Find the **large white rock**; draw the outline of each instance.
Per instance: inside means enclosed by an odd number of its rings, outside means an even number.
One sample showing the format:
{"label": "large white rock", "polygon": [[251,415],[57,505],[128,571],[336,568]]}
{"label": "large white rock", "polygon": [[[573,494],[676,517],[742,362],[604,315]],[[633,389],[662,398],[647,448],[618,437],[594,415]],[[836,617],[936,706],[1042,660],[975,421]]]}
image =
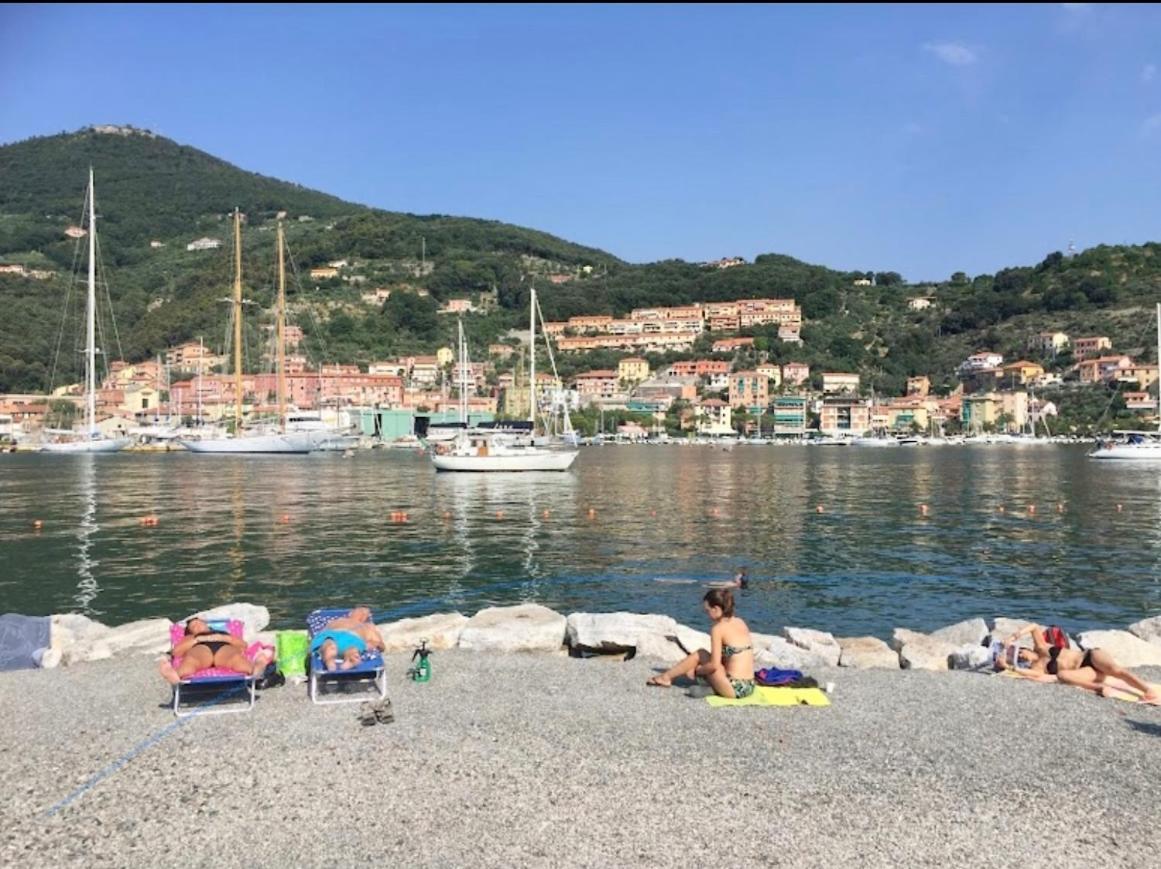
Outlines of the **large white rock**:
{"label": "large white rock", "polygon": [[199,612],[182,619],[183,625],[190,618],[238,620],[244,624],[243,633],[245,641],[251,642],[258,633],[266,628],[270,620],[269,613],[266,607],[243,602],[227,604]]}
{"label": "large white rock", "polygon": [[1148,666],[1161,666],[1161,645],[1150,643],[1126,631],[1114,630],[1083,631],[1079,636],[1081,646],[1089,650],[1099,648],[1109,652],[1120,665],[1129,668]]}
{"label": "large white rock", "polygon": [[833,636],[829,633],[806,628],[786,627],[783,632],[787,640],[792,644],[798,647],[809,651],[826,661],[828,666],[838,666],[841,653],[841,649]]}
{"label": "large white rock", "polygon": [[170,623],[168,619],[158,618],[137,621],[111,628],[102,641],[109,649],[111,654],[115,655],[125,653],[154,654],[167,651],[170,646]]}
{"label": "large white rock", "polygon": [[428,648],[435,650],[444,650],[453,648],[458,644],[463,627],[469,622],[468,618],[460,613],[439,613],[419,618],[409,618],[377,626],[384,640],[387,653],[408,652],[419,646],[421,640],[426,639]]}
{"label": "large white rock", "polygon": [[50,616],[50,651],[55,653],[48,656],[50,661],[55,660],[64,666],[91,660],[99,660],[111,657],[112,653],[104,641],[111,631],[109,627],[80,614],[70,613]]}
{"label": "large white rock", "polygon": [[639,648],[649,636],[679,648],[665,637],[676,634],[677,622],[668,616],[617,612],[613,613],[572,613],[566,619],[566,637],[570,648],[609,654],[627,651],[633,649],[640,652]]}
{"label": "large white rock", "polygon": [[948,658],[961,647],[955,644],[936,639],[926,634],[899,628],[893,632],[891,646],[898,651],[900,664],[903,669],[948,670]]}
{"label": "large white rock", "polygon": [[519,606],[483,609],[467,621],[460,634],[459,647],[467,650],[509,652],[524,651],[559,651],[564,642],[567,622],[565,616],[545,607],[533,603]]}
{"label": "large white rock", "polygon": [[979,670],[992,668],[992,657],[990,648],[980,645],[966,644],[950,654],[948,661],[948,669],[959,670]]}
{"label": "large white rock", "polygon": [[890,648],[885,642],[876,637],[867,636],[851,638],[838,638],[837,642],[841,650],[839,666],[863,669],[878,668],[899,669],[900,665],[898,653]]}
{"label": "large white rock", "polygon": [[755,664],[757,668],[772,667],[808,671],[816,668],[834,666],[829,657],[825,657],[813,651],[795,645],[782,638],[774,638],[768,647],[755,654]]}
{"label": "large white rock", "polygon": [[932,632],[931,637],[938,640],[959,645],[981,645],[989,633],[987,625],[983,619],[975,618],[942,628]]}
{"label": "large white rock", "polygon": [[1129,632],[1148,642],[1156,644],[1161,644],[1161,615],[1142,620],[1133,624],[1128,627]]}

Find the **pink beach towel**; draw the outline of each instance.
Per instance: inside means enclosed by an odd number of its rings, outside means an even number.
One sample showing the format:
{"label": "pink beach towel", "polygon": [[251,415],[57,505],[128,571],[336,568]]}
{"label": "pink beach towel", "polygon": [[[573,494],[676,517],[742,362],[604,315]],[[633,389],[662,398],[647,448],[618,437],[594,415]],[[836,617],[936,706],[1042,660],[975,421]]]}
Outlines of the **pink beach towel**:
{"label": "pink beach towel", "polygon": [[[212,667],[199,670],[185,680],[213,677],[235,677],[248,674],[243,674],[238,671],[217,667]],[[253,642],[247,647],[244,653],[247,659],[253,662],[264,648],[274,652],[271,646],[257,642]],[[170,626],[171,650],[185,637],[185,627],[180,623],[175,623]],[[243,639],[244,623],[237,619],[226,622],[226,632],[235,637]],[[175,668],[179,666],[182,658],[174,655],[171,659]]]}

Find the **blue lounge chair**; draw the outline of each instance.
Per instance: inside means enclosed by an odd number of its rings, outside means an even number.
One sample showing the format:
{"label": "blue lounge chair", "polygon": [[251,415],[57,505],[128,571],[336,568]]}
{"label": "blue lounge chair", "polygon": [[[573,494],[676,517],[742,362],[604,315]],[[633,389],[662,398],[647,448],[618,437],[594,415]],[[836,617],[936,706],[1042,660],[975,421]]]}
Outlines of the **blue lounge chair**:
{"label": "blue lounge chair", "polygon": [[[356,685],[364,688],[368,685],[381,698],[386,698],[387,694],[385,661],[379,651],[367,650],[362,653],[362,659],[358,665],[350,669],[329,671],[325,669],[320,650],[311,651],[308,659],[309,679],[309,694],[312,702],[318,705],[351,702],[359,702],[365,700],[370,691],[362,690],[353,693],[349,690]],[[348,615],[351,610],[341,608],[317,609],[307,616],[308,637],[312,642],[330,620]],[[324,683],[336,684],[337,690],[328,697],[323,690]]]}
{"label": "blue lounge chair", "polygon": [[[251,711],[255,705],[257,677],[222,668],[215,667],[201,670],[182,680],[173,689],[172,708],[175,716],[181,718],[196,714],[220,714]],[[243,635],[243,622],[235,620],[207,620],[207,624],[216,632],[227,633],[240,639]],[[170,628],[171,648],[175,647],[185,636],[183,624],[175,623]],[[259,643],[253,643],[246,651],[247,658],[253,661],[263,648]],[[234,696],[245,702],[221,702]],[[183,700],[196,705],[182,709]],[[180,658],[172,658],[176,667],[180,662]]]}

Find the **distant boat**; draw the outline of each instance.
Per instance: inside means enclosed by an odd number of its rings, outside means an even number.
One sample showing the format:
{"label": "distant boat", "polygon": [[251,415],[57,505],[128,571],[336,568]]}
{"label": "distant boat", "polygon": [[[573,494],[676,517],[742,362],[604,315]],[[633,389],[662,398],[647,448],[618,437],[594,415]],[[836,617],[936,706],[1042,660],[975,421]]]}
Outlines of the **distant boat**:
{"label": "distant boat", "polygon": [[462,427],[450,443],[432,444],[431,460],[436,471],[465,472],[561,471],[569,470],[579,453],[565,409],[565,436],[572,442],[544,445],[537,445],[535,431],[537,408],[535,366],[537,302],[536,291],[532,288],[530,300],[531,341],[530,346],[530,425],[526,434],[509,431],[488,430],[468,427],[467,400],[468,394],[466,342],[461,323],[459,328],[460,414]]}
{"label": "distant boat", "polygon": [[[1158,408],[1158,431],[1117,431],[1113,434],[1120,439],[1100,444],[1089,454],[1090,458],[1102,460],[1137,461],[1161,461],[1161,381],[1159,381]],[[1157,321],[1157,340],[1159,365],[1161,365],[1161,303],[1156,305]]]}
{"label": "distant boat", "polygon": [[41,447],[42,452],[67,454],[119,452],[131,444],[130,438],[109,438],[98,431],[95,418],[95,401],[97,381],[95,334],[96,312],[96,216],[93,171],[90,166],[87,196],[89,224],[88,241],[88,281],[86,311],[85,389],[85,427],[79,435],[75,432],[55,432],[71,439],[45,443]]}
{"label": "distant boat", "polygon": [[277,236],[279,264],[278,321],[277,328],[278,350],[278,379],[279,431],[243,431],[242,344],[242,305],[240,212],[235,208],[234,219],[235,253],[235,272],[233,302],[234,308],[234,347],[235,435],[226,437],[182,440],[182,445],[191,452],[199,454],[302,454],[311,452],[315,447],[311,431],[288,431],[285,395],[284,332],[285,308],[285,280],[283,228],[279,221]]}

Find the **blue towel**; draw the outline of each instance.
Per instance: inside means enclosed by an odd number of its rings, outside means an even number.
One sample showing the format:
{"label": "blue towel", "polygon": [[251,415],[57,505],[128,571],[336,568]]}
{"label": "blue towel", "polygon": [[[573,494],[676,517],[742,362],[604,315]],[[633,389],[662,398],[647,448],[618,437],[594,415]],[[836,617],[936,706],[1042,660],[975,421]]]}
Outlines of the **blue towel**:
{"label": "blue towel", "polygon": [[46,617],[33,617],[15,614],[0,615],[0,671],[35,668],[39,666],[42,655],[50,645],[50,619]]}
{"label": "blue towel", "polygon": [[771,667],[758,670],[755,673],[755,682],[759,685],[770,687],[783,685],[803,679],[803,672],[796,670],[783,670]]}

